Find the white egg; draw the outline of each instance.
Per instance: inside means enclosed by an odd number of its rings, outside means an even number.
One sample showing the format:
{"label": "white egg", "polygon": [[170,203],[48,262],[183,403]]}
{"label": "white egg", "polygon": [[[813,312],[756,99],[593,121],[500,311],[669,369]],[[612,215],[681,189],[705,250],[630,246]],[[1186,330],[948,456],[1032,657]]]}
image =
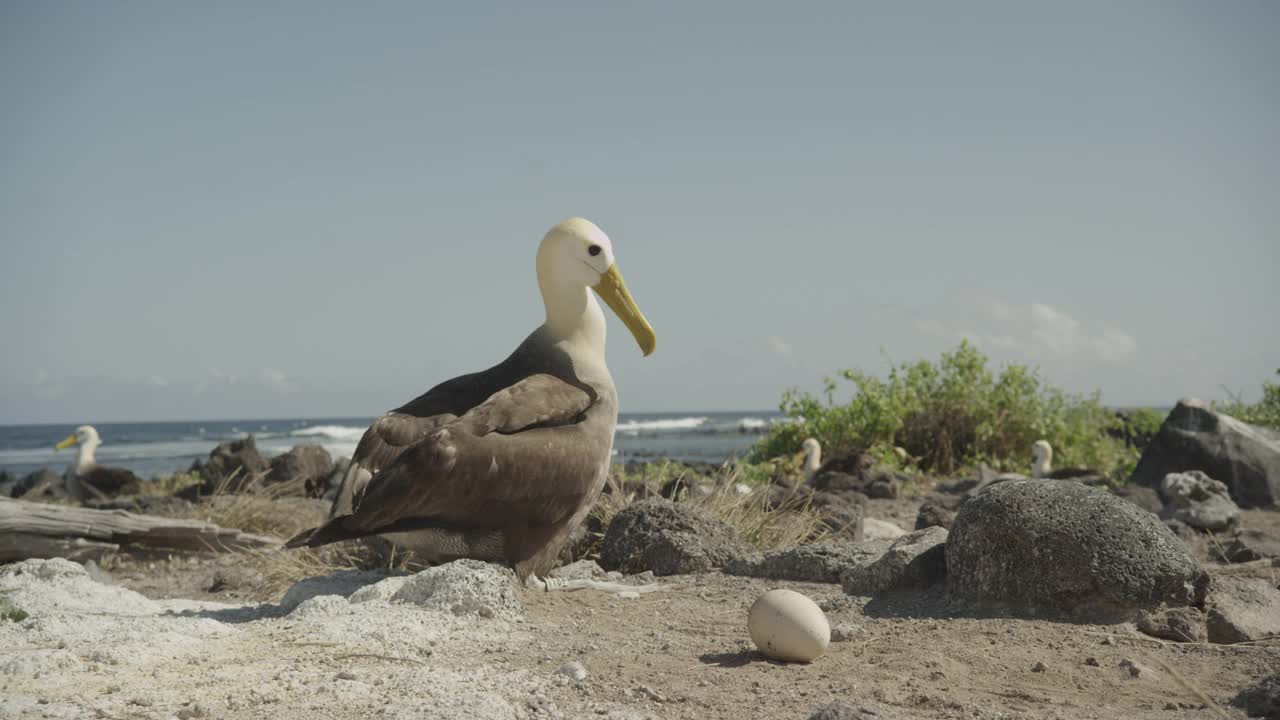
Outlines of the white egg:
{"label": "white egg", "polygon": [[748,627],[751,638],[761,653],[776,660],[806,662],[813,661],[824,653],[830,641],[830,627],[824,613],[811,599],[800,593],[786,589],[777,589],[767,592],[755,601],[749,612]]}

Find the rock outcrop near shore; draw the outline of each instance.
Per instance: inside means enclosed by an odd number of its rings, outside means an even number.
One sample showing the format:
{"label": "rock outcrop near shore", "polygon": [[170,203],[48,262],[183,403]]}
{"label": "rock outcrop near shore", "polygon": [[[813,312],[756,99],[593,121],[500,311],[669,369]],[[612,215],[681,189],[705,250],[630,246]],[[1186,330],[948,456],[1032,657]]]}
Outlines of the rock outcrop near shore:
{"label": "rock outcrop near shore", "polygon": [[1146,448],[1130,479],[1133,483],[1159,489],[1167,474],[1198,470],[1225,484],[1232,498],[1241,508],[1280,507],[1280,432],[1252,425],[1214,411],[1198,399],[1183,399],[1168,415],[1156,436]]}

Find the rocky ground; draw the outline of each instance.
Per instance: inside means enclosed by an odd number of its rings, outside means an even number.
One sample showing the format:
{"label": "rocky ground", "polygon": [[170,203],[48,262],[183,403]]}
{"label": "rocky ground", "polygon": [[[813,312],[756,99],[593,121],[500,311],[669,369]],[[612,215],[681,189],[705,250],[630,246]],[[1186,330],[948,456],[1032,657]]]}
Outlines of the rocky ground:
{"label": "rocky ground", "polygon": [[[657,583],[659,592],[540,591],[518,587],[509,570],[463,560],[417,573],[359,570],[328,573],[286,587],[269,568],[283,550],[258,550],[253,554],[172,554],[124,545],[98,563],[39,558],[0,566],[0,717],[105,718],[766,718],[1280,718],[1280,437],[1181,403],[1143,458],[1147,480],[1110,491],[1086,479],[1031,479],[986,473],[927,484],[856,463],[827,469],[805,482],[742,489],[711,474],[601,499],[608,508],[568,550],[588,557],[563,569],[567,577],[590,577],[635,586]],[[818,602],[832,630],[828,651],[811,664],[777,663],[758,653],[747,631],[748,608],[766,591],[782,586]],[[194,494],[194,507],[227,511],[267,528],[281,526],[272,513],[306,524],[325,503],[298,497],[263,501]],[[322,469],[290,484],[311,495],[326,488]]]}
{"label": "rocky ground", "polygon": [[[0,717],[219,718],[385,717],[504,718],[568,717],[807,718],[825,705],[842,700],[867,712],[833,717],[936,718],[1155,718],[1246,717],[1231,701],[1246,685],[1280,669],[1280,645],[1274,639],[1234,644],[1178,643],[1145,635],[1132,623],[1096,624],[1003,616],[958,606],[942,586],[884,592],[871,597],[847,596],[839,584],[778,581],[708,572],[657,578],[666,590],[625,599],[609,593],[512,590],[510,608],[477,612],[378,599],[353,604],[331,596],[293,607],[301,596],[333,591],[343,595],[382,576],[364,574],[352,582],[300,589],[289,597],[255,598],[253,575],[241,573],[234,555],[116,563],[109,571],[67,564],[35,569],[50,576],[18,581],[11,564],[0,579],[0,592],[32,614],[27,620],[0,624]],[[835,640],[821,659],[805,665],[774,663],[756,653],[746,631],[747,608],[765,590],[783,586],[801,591],[824,606]],[[909,517],[911,500],[871,500],[867,512]],[[1214,565],[1215,573],[1263,578],[1275,586],[1277,569],[1252,564],[1243,571]],[[1243,527],[1275,531],[1276,512],[1249,511]]]}

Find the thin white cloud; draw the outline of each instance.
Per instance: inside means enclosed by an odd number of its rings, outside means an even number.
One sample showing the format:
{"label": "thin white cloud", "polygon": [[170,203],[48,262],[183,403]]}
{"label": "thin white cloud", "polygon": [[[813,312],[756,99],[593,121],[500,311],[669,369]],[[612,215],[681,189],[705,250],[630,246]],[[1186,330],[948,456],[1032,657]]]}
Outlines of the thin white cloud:
{"label": "thin white cloud", "polygon": [[966,339],[982,347],[1020,355],[1037,360],[1068,357],[1120,364],[1135,357],[1138,347],[1136,339],[1128,332],[1112,326],[1092,329],[1062,310],[1043,303],[1020,305],[987,298],[979,298],[974,301],[978,313],[969,313],[964,319],[967,327],[958,331],[954,322],[949,324],[935,319],[923,319],[915,321],[915,327],[924,334],[954,342]]}
{"label": "thin white cloud", "polygon": [[285,372],[276,368],[264,367],[259,371],[259,379],[264,385],[277,392],[292,392],[295,388]]}
{"label": "thin white cloud", "polygon": [[789,343],[777,336],[767,336],[766,341],[771,351],[780,357],[786,359],[790,359],[793,355],[793,350]]}

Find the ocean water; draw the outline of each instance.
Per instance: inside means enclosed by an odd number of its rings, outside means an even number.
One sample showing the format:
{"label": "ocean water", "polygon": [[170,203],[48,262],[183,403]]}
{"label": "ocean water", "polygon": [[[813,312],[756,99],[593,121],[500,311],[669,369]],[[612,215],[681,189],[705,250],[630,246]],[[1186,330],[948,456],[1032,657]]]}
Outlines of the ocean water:
{"label": "ocean water", "polygon": [[[127,468],[145,478],[187,470],[194,460],[204,460],[218,443],[254,435],[258,449],[268,457],[283,453],[296,445],[321,445],[335,458],[352,455],[363,432],[375,418],[340,418],[132,423],[95,423],[103,443],[95,454],[100,464]],[[722,462],[745,452],[771,425],[784,419],[775,411],[754,412],[652,413],[620,415],[615,438],[615,462],[650,461],[665,458],[688,461]],[[55,452],[53,446],[74,431],[75,425],[0,425],[0,470],[22,475],[46,466],[60,472],[75,460],[75,447]]]}

